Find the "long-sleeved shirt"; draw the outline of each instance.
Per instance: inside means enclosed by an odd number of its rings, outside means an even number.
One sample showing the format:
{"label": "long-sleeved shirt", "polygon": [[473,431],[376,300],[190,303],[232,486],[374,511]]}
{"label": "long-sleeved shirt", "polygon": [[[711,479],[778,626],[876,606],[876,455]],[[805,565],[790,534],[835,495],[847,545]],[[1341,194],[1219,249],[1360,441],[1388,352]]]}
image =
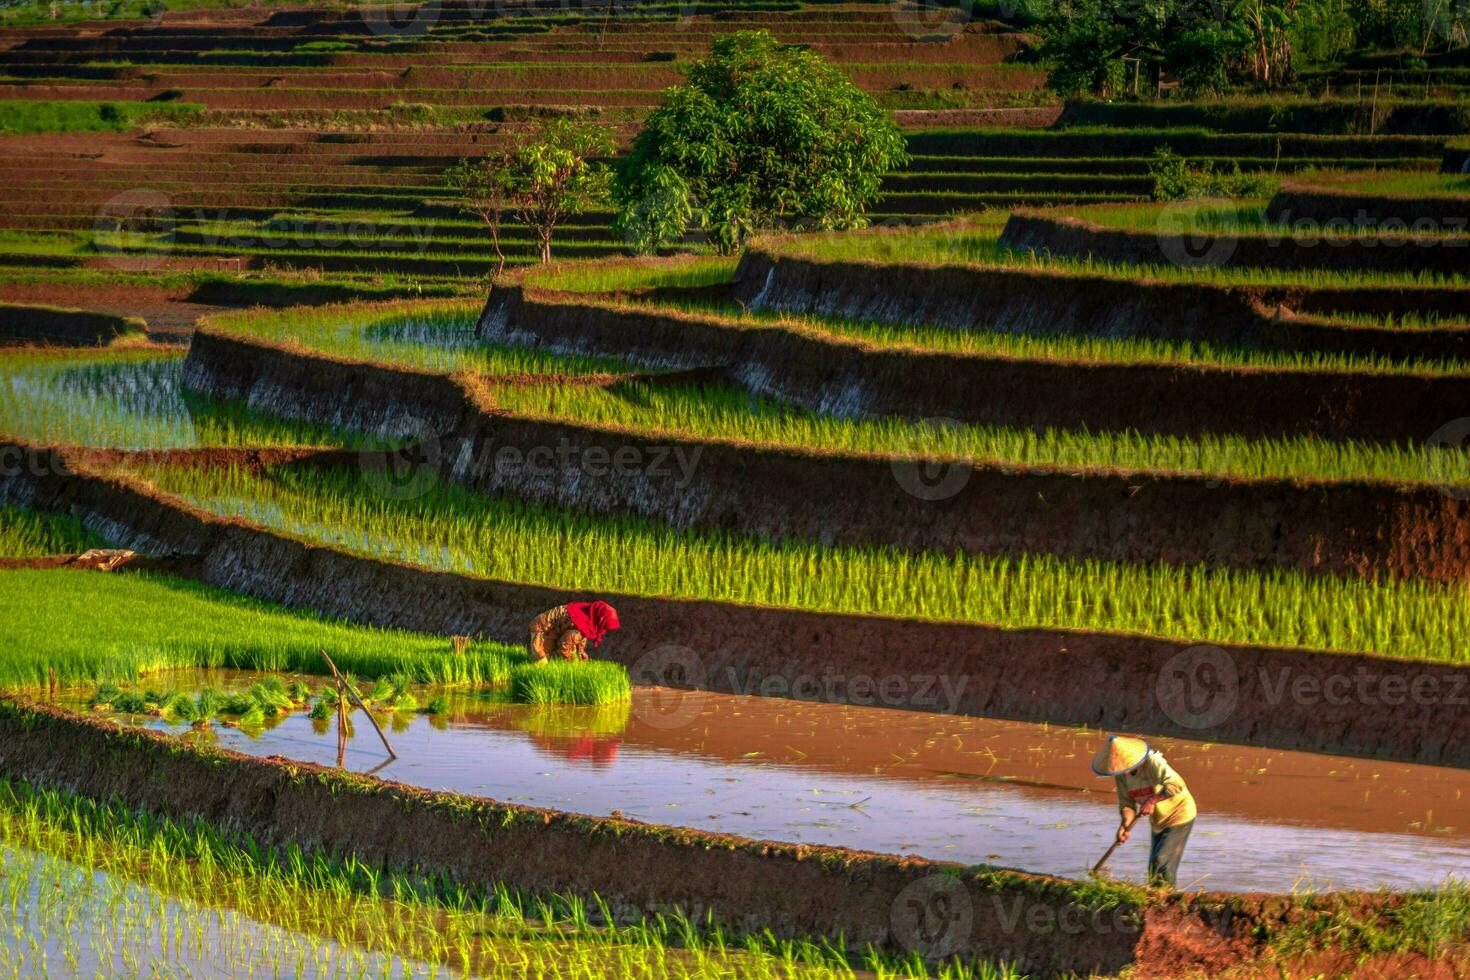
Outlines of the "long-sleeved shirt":
{"label": "long-sleeved shirt", "polygon": [[1137,812],[1148,798],[1156,794],[1163,794],[1165,798],[1157,803],[1151,815],[1151,827],[1155,831],[1181,826],[1195,819],[1197,815],[1196,803],[1186,784],[1157,751],[1151,751],[1135,775],[1126,772],[1115,778],[1120,809],[1128,809]]}

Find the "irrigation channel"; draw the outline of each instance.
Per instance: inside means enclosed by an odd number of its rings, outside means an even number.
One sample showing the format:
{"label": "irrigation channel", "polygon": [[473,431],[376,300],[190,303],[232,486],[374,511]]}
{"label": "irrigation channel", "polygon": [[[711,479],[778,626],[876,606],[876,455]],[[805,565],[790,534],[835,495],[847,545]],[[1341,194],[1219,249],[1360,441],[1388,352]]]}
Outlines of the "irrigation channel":
{"label": "irrigation channel", "polygon": [[[633,703],[592,709],[513,705],[485,695],[455,694],[448,713],[432,716],[399,713],[384,721],[399,758],[388,763],[375,733],[359,719],[345,757],[347,768],[397,782],[597,816],[609,815],[762,839],[827,845],[1080,877],[1110,842],[1118,815],[1111,781],[1092,776],[1087,765],[1101,735],[1092,730],[769,698],[637,687]],[[1415,888],[1470,874],[1470,826],[1462,817],[1470,791],[1470,771],[1159,738],[1154,743],[1187,780],[1202,809],[1181,876],[1180,887],[1236,891]],[[223,726],[199,733],[149,717],[134,721],[257,756],[278,756],[329,766],[336,764],[336,729],[299,712],[252,732]],[[173,690],[240,689],[259,678],[249,673],[187,671],[167,676]],[[1140,881],[1146,861],[1146,833],[1121,848],[1110,867],[1118,878]],[[71,691],[68,706],[85,711],[85,694]]]}

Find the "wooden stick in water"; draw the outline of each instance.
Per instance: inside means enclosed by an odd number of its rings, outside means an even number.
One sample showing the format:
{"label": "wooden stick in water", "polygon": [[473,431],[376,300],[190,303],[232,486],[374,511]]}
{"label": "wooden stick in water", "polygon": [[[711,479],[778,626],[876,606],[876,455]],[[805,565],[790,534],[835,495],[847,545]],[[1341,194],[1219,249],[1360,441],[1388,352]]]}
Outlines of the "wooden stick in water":
{"label": "wooden stick in water", "polygon": [[354,705],[363,711],[379,736],[390,758],[398,758],[381,727],[366,706],[360,699],[352,685],[345,683],[330,657],[324,649],[321,652],[339,683],[350,697]]}

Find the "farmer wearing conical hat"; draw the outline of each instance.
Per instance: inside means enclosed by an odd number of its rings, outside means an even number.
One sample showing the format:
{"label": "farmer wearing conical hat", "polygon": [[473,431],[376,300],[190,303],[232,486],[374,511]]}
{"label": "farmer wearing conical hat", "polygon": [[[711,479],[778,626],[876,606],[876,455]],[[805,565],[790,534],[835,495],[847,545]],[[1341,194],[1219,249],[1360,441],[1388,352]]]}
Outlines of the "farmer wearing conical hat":
{"label": "farmer wearing conical hat", "polygon": [[1120,813],[1117,841],[1121,844],[1129,839],[1131,825],[1135,819],[1149,816],[1152,834],[1148,871],[1150,885],[1174,887],[1180,862],[1197,814],[1196,804],[1187,786],[1157,750],[1152,750],[1142,739],[1114,735],[1099,749],[1091,764],[1096,774],[1115,777]]}
{"label": "farmer wearing conical hat", "polygon": [[530,646],[533,657],[538,662],[545,662],[553,652],[567,660],[588,660],[587,646],[590,641],[593,646],[599,645],[606,633],[619,629],[620,624],[616,610],[606,602],[598,601],[589,603],[570,603],[542,612],[530,625]]}

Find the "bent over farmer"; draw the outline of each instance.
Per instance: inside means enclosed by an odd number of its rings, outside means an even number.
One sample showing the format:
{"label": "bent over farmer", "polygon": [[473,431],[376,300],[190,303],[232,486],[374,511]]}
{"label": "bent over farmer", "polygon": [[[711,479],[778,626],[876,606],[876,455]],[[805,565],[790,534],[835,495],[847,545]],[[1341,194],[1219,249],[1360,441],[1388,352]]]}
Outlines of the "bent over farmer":
{"label": "bent over farmer", "polygon": [[1096,774],[1115,778],[1120,815],[1117,839],[1120,844],[1129,840],[1131,826],[1136,819],[1149,816],[1152,835],[1148,869],[1149,885],[1174,887],[1182,856],[1197,814],[1196,804],[1186,784],[1158,751],[1151,749],[1142,739],[1114,735],[1099,749],[1091,764]]}
{"label": "bent over farmer", "polygon": [[543,662],[554,653],[568,660],[584,660],[588,659],[587,646],[589,641],[595,646],[599,645],[606,633],[619,629],[620,625],[616,609],[606,602],[597,601],[589,603],[571,603],[550,609],[536,617],[530,625],[530,646],[533,657],[537,662]]}

